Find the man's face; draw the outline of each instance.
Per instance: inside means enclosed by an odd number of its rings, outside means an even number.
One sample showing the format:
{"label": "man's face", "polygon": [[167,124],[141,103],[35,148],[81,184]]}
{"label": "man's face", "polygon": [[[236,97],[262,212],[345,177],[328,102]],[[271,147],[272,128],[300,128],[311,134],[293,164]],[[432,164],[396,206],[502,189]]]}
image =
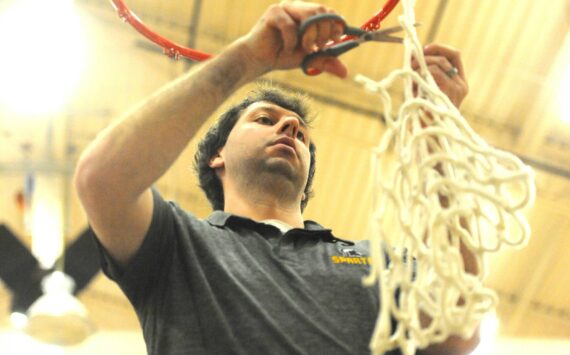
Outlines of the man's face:
{"label": "man's face", "polygon": [[250,183],[258,183],[260,178],[278,179],[283,178],[295,185],[301,195],[307,180],[310,163],[310,153],[309,149],[310,139],[309,131],[297,113],[290,111],[270,102],[262,101],[253,104],[246,108],[230,133],[226,144],[220,152],[220,157],[223,162],[223,166],[219,173],[225,178],[245,178]]}

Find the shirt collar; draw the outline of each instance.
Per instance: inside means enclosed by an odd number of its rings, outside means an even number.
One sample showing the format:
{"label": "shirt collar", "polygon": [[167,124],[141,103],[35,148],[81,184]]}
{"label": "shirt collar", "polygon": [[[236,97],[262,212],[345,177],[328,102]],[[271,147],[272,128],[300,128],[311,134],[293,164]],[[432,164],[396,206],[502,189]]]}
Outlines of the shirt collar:
{"label": "shirt collar", "polygon": [[[216,210],[205,220],[212,225],[220,227],[224,227],[229,224],[236,223],[244,223],[263,224],[253,220],[249,218],[235,215],[222,211]],[[352,244],[354,244],[353,242],[335,237],[332,233],[332,230],[324,228],[323,226],[316,222],[311,220],[305,220],[304,223],[304,230],[312,232],[321,232],[322,235],[328,237],[327,239],[336,240]]]}

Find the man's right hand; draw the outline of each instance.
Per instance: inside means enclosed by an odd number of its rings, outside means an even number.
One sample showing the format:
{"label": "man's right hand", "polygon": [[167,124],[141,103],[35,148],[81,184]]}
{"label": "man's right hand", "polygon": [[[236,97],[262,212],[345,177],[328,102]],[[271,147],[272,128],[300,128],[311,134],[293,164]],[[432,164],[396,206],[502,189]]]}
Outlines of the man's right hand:
{"label": "man's right hand", "polygon": [[[257,75],[261,75],[272,70],[298,68],[305,56],[322,47],[331,40],[339,40],[343,30],[342,25],[335,21],[320,21],[310,26],[305,33],[302,39],[298,39],[298,31],[300,23],[311,16],[323,13],[334,13],[333,10],[322,5],[297,1],[285,1],[269,7],[251,31],[245,36],[238,40],[241,48],[246,52],[244,57],[248,59],[250,68]],[[311,64],[315,68],[342,78],[346,77],[347,70],[343,63],[335,57],[315,59]]]}

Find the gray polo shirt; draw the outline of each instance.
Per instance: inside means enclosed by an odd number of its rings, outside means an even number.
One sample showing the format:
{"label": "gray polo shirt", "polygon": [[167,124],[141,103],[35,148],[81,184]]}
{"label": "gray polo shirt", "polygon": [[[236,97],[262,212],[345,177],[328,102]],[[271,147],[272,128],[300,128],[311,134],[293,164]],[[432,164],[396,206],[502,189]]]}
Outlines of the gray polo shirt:
{"label": "gray polo shirt", "polygon": [[370,261],[365,243],[355,243],[338,238],[315,222],[307,221],[304,229],[292,229],[284,234],[276,227],[222,212],[216,211],[206,220],[200,220],[173,203],[164,201],[157,192],[153,190],[154,210],[151,225],[140,249],[124,270],[119,269],[100,245],[102,265],[105,274],[117,282],[134,307],[142,327],[148,354],[369,354],[368,345],[379,309],[377,288],[363,288],[361,279],[367,275]]}

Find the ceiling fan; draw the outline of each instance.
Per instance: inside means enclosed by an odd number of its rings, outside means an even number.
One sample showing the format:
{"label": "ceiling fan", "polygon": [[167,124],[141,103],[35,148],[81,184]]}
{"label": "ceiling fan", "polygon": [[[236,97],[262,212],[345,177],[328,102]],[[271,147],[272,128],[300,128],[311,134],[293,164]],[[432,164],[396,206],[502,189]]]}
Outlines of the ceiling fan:
{"label": "ceiling fan", "polygon": [[66,249],[62,271],[55,268],[43,269],[36,258],[21,241],[21,239],[4,224],[0,224],[0,277],[12,294],[11,310],[13,321],[20,322],[22,329],[34,338],[47,343],[61,345],[72,345],[81,342],[92,332],[92,324],[86,321],[87,317],[83,307],[72,295],[76,295],[86,287],[100,269],[96,248],[90,228],[85,228]]}

